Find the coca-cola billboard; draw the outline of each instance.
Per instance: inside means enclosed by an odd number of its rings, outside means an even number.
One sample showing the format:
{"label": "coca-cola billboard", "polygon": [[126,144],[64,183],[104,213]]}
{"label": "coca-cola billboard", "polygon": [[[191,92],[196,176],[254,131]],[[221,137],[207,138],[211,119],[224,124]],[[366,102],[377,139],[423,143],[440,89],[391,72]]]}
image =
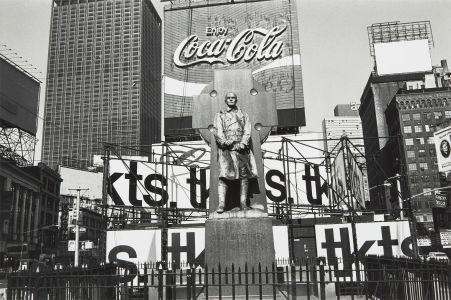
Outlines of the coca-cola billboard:
{"label": "coca-cola billboard", "polygon": [[213,79],[213,69],[223,68],[228,69],[251,69],[255,79],[264,86],[265,90],[276,94],[276,106],[279,116],[279,126],[284,127],[305,125],[304,106],[300,57],[298,26],[296,8],[293,1],[283,0],[274,0],[270,1],[231,3],[220,5],[210,5],[181,9],[174,9],[169,5],[165,8],[164,61],[165,123],[166,135],[170,129],[191,128],[192,104],[192,97],[198,95]]}

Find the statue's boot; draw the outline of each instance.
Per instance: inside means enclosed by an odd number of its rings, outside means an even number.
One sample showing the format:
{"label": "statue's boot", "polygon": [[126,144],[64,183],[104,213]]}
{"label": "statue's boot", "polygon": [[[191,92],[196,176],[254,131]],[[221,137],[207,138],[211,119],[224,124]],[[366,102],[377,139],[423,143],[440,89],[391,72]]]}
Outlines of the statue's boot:
{"label": "statue's boot", "polygon": [[216,212],[220,214],[224,212],[225,210],[225,199],[227,191],[228,186],[227,185],[223,180],[219,180],[218,183],[218,207],[216,211]]}
{"label": "statue's boot", "polygon": [[249,182],[247,178],[244,178],[240,180],[240,206],[241,210],[246,210],[251,208],[247,206],[247,198],[248,192]]}

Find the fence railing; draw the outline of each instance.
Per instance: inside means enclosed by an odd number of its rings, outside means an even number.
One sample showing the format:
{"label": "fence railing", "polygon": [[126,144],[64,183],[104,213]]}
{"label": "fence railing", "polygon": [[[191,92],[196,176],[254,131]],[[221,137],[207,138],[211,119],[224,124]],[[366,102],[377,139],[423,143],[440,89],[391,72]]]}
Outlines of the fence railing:
{"label": "fence railing", "polygon": [[92,269],[68,269],[40,272],[25,271],[8,274],[8,300],[24,299],[28,300],[45,299],[51,300],[76,299],[96,300],[101,299],[144,299],[148,300],[173,299],[290,299],[353,299],[357,294],[369,299],[425,299],[450,300],[451,286],[451,265],[441,262],[427,262],[419,260],[368,256],[362,262],[358,268],[344,269],[342,261],[318,259],[306,260],[301,263],[282,266],[275,264],[252,266],[219,265],[214,267],[173,264],[169,268],[165,268],[165,264],[156,264],[148,263],[136,264],[119,260],[115,263]]}

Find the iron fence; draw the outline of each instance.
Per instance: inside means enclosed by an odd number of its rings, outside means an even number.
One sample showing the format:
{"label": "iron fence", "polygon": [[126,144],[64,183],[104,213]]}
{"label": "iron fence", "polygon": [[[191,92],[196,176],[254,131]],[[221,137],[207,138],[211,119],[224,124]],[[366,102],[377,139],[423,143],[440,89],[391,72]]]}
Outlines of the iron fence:
{"label": "iron fence", "polygon": [[45,299],[49,300],[78,299],[94,300],[101,299],[144,299],[148,300],[173,299],[286,299],[290,300],[301,299],[353,299],[357,297],[368,299],[421,299],[450,300],[451,284],[451,264],[440,262],[429,262],[420,260],[377,257],[369,256],[363,259],[359,268],[345,269],[343,261],[336,259],[319,259],[298,261],[289,265],[274,264],[251,266],[196,266],[187,264],[143,263],[136,264],[120,260],[115,263],[92,269],[77,269],[49,270],[42,272],[25,271],[8,274],[8,300],[24,299],[28,300]]}

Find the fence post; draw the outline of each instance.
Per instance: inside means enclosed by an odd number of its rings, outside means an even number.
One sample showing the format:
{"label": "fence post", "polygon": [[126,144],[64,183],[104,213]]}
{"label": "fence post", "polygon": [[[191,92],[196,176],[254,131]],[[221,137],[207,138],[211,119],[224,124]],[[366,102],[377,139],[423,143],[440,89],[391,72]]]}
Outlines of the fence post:
{"label": "fence post", "polygon": [[191,296],[192,290],[191,292],[192,286],[192,279],[191,268],[189,265],[186,272],[187,272],[186,278],[187,276],[186,288],[187,300],[191,300]]}
{"label": "fence post", "polygon": [[161,264],[160,263],[158,270],[158,298],[159,300],[163,300],[164,295],[163,294],[163,268]]}
{"label": "fence post", "polygon": [[296,268],[294,263],[292,260],[290,269],[291,273],[291,288],[292,300],[296,300],[297,296],[296,279]]}
{"label": "fence post", "polygon": [[447,268],[448,270],[447,278],[448,288],[448,293],[450,293],[451,295],[451,264],[448,264]]}
{"label": "fence post", "polygon": [[325,268],[324,264],[322,260],[320,260],[319,270],[320,284],[320,298],[321,300],[325,300],[326,299],[325,292]]}
{"label": "fence post", "polygon": [[192,284],[191,288],[192,294],[192,299],[195,300],[196,298],[196,272],[195,265],[193,262],[191,272],[191,278]]}

